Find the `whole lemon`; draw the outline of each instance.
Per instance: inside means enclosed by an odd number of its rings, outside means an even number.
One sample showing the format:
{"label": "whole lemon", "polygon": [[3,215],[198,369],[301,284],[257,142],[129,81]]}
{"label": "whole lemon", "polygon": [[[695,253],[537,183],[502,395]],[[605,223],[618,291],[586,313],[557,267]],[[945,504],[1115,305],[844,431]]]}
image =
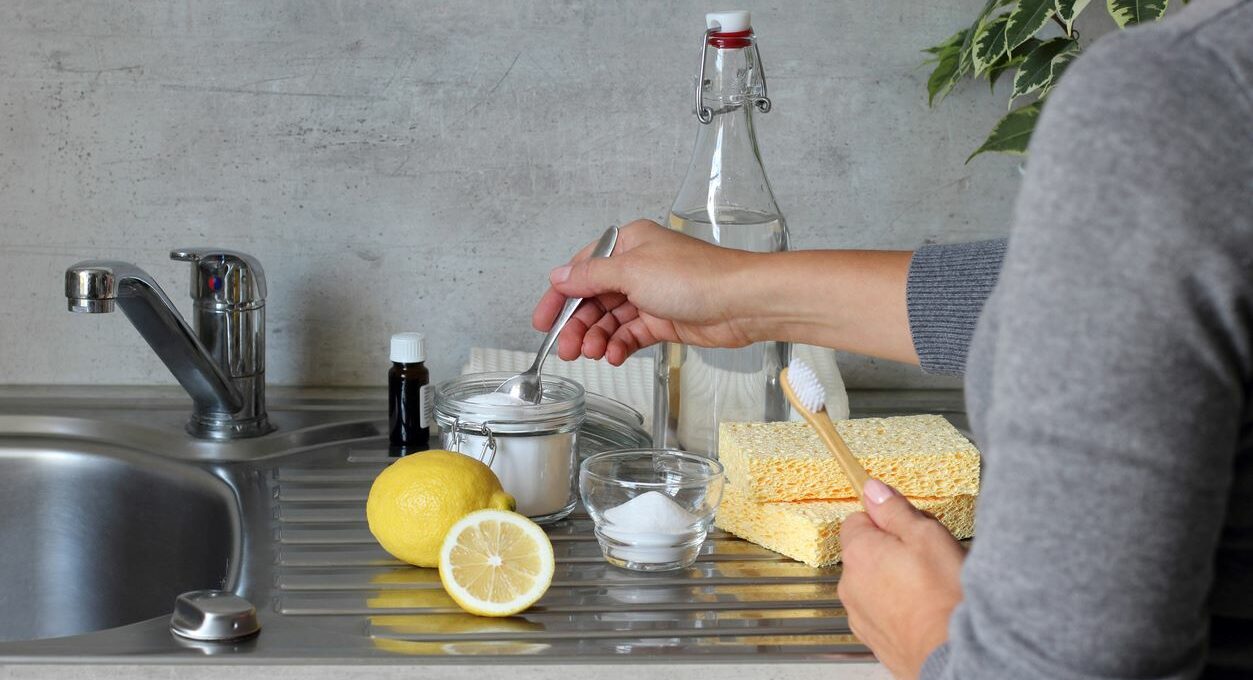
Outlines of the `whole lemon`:
{"label": "whole lemon", "polygon": [[438,567],[441,544],[448,530],[465,515],[481,509],[513,510],[516,506],[513,497],[504,492],[498,479],[488,466],[468,456],[444,450],[433,450],[400,458],[377,476],[372,485],[367,501],[366,512],[369,529],[381,546],[397,559],[422,567]]}

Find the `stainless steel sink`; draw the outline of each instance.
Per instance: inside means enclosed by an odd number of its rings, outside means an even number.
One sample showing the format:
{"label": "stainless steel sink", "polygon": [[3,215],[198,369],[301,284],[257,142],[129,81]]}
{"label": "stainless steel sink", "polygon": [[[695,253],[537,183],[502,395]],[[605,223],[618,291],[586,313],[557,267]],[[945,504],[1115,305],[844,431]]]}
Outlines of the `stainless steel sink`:
{"label": "stainless steel sink", "polygon": [[[584,514],[548,527],[558,560],[553,587],[535,607],[514,618],[488,620],[465,614],[442,592],[436,572],[402,564],[378,548],[365,523],[364,503],[371,480],[388,464],[384,400],[371,393],[270,390],[269,417],[277,430],[265,436],[222,442],[191,438],[183,429],[190,400],[177,390],[97,388],[0,388],[0,662],[291,663],[435,663],[467,659],[493,663],[696,662],[738,660],[819,661],[872,659],[851,633],[836,593],[839,568],[814,569],[723,533],[714,531],[691,570],[666,574],[636,574],[605,564]],[[240,643],[191,643],[170,634],[169,616],[178,592],[222,587],[250,600],[258,610],[261,634]],[[852,394],[855,415],[939,412],[964,425],[957,393]]]}
{"label": "stainless steel sink", "polygon": [[235,495],[227,484],[207,471],[128,448],[55,436],[0,436],[0,607],[0,640],[25,640],[72,635],[133,623],[168,612],[173,598],[186,590],[224,587],[231,583],[239,563],[240,526]]}

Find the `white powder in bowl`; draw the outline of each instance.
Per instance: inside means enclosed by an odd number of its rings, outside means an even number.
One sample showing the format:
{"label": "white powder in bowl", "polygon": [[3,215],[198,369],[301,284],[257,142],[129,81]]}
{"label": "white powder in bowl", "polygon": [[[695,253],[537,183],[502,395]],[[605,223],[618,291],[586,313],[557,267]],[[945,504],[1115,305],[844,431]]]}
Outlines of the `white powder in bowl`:
{"label": "white powder in bowl", "polygon": [[648,491],[604,512],[604,517],[619,532],[636,533],[679,534],[689,531],[691,526],[701,519],[692,514],[675,502],[666,494],[656,491]]}
{"label": "white powder in bowl", "polygon": [[690,552],[692,543],[703,541],[704,530],[696,526],[701,520],[661,492],[649,491],[603,512],[604,522],[600,527],[601,533],[619,543],[609,550],[614,557],[639,564],[664,565],[681,561],[686,553]]}

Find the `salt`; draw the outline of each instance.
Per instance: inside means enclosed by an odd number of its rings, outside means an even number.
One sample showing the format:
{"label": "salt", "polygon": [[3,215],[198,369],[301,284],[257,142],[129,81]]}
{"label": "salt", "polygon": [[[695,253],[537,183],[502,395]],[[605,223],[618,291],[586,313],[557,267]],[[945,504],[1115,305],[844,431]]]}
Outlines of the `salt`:
{"label": "salt", "polygon": [[693,539],[701,537],[700,517],[691,513],[663,493],[656,491],[649,491],[603,512],[605,522],[601,529],[602,533],[624,545],[615,547],[614,552],[617,557],[633,562],[649,564],[659,564],[679,561]]}
{"label": "salt", "polygon": [[648,491],[604,512],[604,516],[615,528],[628,533],[650,532],[661,533],[681,533],[686,531],[700,519],[675,502],[666,494],[656,491]]}
{"label": "salt", "polygon": [[534,405],[527,401],[504,392],[489,392],[472,396],[466,399],[467,402],[477,404],[503,406],[527,406]]}

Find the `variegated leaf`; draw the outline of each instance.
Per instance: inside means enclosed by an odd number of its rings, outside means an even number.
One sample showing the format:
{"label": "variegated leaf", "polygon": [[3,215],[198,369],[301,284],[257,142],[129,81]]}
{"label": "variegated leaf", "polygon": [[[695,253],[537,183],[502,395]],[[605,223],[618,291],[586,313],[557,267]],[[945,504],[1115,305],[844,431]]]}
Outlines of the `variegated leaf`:
{"label": "variegated leaf", "polygon": [[961,46],[965,43],[967,31],[962,30],[952,36],[943,43],[934,47],[924,50],[934,55],[936,65],[928,79],[928,106],[932,105],[938,98],[942,99],[964,74],[960,69],[960,54]]}
{"label": "variegated leaf", "polygon": [[1013,89],[1010,102],[1021,96],[1028,94],[1047,85],[1053,78],[1057,60],[1064,58],[1067,53],[1077,49],[1077,41],[1064,37],[1058,37],[1043,42],[1027,55],[1015,76]]}
{"label": "variegated leaf", "polygon": [[1008,13],[1008,23],[1006,27],[1006,38],[1008,51],[1013,55],[1015,49],[1029,38],[1033,37],[1045,24],[1054,11],[1054,0],[1019,0],[1018,4]]}
{"label": "variegated leaf", "polygon": [[976,74],[980,74],[987,70],[1007,53],[1005,34],[1005,28],[1007,21],[1007,17],[1002,15],[988,21],[980,29],[973,42],[972,52],[973,66]]}
{"label": "variegated leaf", "polygon": [[1068,36],[1072,32],[1074,19],[1085,9],[1091,0],[1056,0],[1055,7],[1058,18],[1065,24]]}
{"label": "variegated leaf", "polygon": [[973,43],[980,27],[985,23],[988,16],[1001,7],[1012,3],[1017,0],[987,0],[974,22],[964,33],[964,40],[960,50],[960,59],[957,69],[958,79],[974,69],[973,50]]}
{"label": "variegated leaf", "polygon": [[965,37],[966,31],[962,30],[949,37],[943,42],[937,45],[921,50],[930,54],[937,55],[941,53],[955,48],[959,48]]}
{"label": "variegated leaf", "polygon": [[1042,86],[1038,98],[1044,100],[1060,80],[1061,76],[1073,60],[1078,54],[1078,50],[1072,50],[1063,53],[1054,59],[1052,65],[1049,81]]}
{"label": "variegated leaf", "polygon": [[1168,0],[1107,0],[1107,8],[1110,15],[1120,28],[1149,21],[1154,21],[1161,18],[1166,11]]}
{"label": "variegated leaf", "polygon": [[1011,56],[1006,54],[989,68],[986,75],[989,81],[989,89],[994,92],[996,83],[1002,74],[1021,65],[1027,55],[1043,42],[1036,38],[1031,38],[1018,47],[1017,55]]}
{"label": "variegated leaf", "polygon": [[1020,65],[1025,58],[1025,54],[1021,54],[1021,49],[1018,56],[1004,59],[989,68],[987,74],[990,90],[994,92],[996,83],[999,78],[1003,73]]}
{"label": "variegated leaf", "polygon": [[968,157],[967,163],[976,156],[982,153],[992,151],[1020,155],[1025,153],[1041,109],[1038,101],[1009,113],[998,122],[983,144]]}

